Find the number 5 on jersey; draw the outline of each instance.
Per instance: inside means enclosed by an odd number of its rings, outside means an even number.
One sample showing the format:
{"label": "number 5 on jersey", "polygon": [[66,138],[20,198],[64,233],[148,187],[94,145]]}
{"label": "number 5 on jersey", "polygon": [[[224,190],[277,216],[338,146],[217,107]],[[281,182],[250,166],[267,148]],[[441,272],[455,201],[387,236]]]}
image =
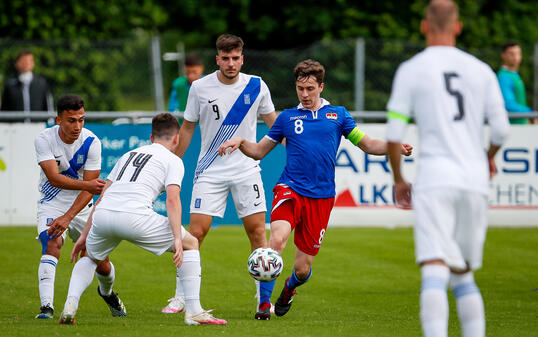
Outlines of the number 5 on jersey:
{"label": "number 5 on jersey", "polygon": [[455,97],[457,101],[458,111],[458,115],[454,116],[454,121],[459,121],[463,119],[465,114],[464,109],[463,99],[463,95],[459,91],[452,88],[451,84],[451,80],[454,78],[458,78],[459,76],[457,73],[453,72],[445,72],[444,74],[443,72],[444,78],[445,88],[449,94]]}

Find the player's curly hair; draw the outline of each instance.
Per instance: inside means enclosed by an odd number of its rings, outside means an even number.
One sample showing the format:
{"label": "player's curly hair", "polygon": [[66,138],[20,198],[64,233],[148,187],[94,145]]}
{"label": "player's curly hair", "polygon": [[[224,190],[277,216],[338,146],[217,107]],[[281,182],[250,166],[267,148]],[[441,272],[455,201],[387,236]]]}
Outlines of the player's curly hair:
{"label": "player's curly hair", "polygon": [[308,59],[298,63],[295,68],[294,71],[295,80],[304,79],[308,78],[309,76],[313,76],[316,80],[318,84],[324,83],[323,82],[324,77],[325,73],[325,68],[317,61]]}
{"label": "player's curly hair", "polygon": [[154,139],[169,139],[178,133],[180,128],[178,120],[174,116],[169,113],[162,113],[153,117],[152,122],[152,135]]}

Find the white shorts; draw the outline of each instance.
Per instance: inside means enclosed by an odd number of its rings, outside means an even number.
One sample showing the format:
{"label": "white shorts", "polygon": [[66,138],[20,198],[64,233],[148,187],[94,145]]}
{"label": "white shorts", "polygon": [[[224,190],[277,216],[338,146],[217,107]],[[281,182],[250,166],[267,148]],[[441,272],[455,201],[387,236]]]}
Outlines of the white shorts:
{"label": "white shorts", "polygon": [[223,217],[225,212],[228,194],[231,192],[239,219],[260,212],[267,212],[264,189],[260,173],[256,173],[238,180],[213,182],[205,181],[197,181],[193,187],[190,210],[190,213],[199,213],[214,216]]}
{"label": "white shorts", "polygon": [[414,192],[412,196],[415,220],[415,226],[414,233],[416,262],[420,263],[441,258],[450,268],[462,270],[469,267],[473,270],[480,268],[482,264],[483,247],[487,229],[487,196],[477,192],[450,188],[442,189],[434,189]]}
{"label": "white shorts", "polygon": [[[169,223],[168,218],[153,212],[146,214],[137,214],[103,209],[97,208],[93,214],[92,223],[86,242],[86,248],[89,255],[93,258],[99,260],[104,260],[117,246],[122,240],[126,240],[156,255],[160,255],[167,251],[173,251],[174,245],[174,236]],[[181,225],[182,239],[186,233],[185,229]]]}
{"label": "white shorts", "polygon": [[[39,235],[44,231],[49,229],[48,223],[59,217],[64,215],[67,210],[59,210],[55,208],[38,205],[37,220],[37,231],[38,237],[35,239],[39,239]],[[82,209],[73,219],[69,225],[68,229],[69,235],[73,242],[77,241],[82,231],[85,226],[91,210],[93,203],[91,203]],[[63,231],[62,237],[65,241],[67,231]]]}

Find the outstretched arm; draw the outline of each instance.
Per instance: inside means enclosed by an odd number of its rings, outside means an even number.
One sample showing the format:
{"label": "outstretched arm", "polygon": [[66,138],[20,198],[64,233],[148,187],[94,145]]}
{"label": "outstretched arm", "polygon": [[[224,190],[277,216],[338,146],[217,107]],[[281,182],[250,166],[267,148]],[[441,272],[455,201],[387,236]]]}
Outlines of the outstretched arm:
{"label": "outstretched arm", "polygon": [[[266,137],[262,138],[259,143],[253,143],[239,137],[235,137],[228,140],[221,145],[218,150],[219,155],[221,156],[227,153],[230,154],[238,149],[247,156],[256,160],[259,160],[266,156],[272,149],[276,147],[277,143],[270,140]],[[231,150],[227,151],[228,147]]]}
{"label": "outstretched arm", "polygon": [[[369,135],[365,135],[357,145],[360,149],[366,153],[376,155],[383,155],[388,154],[388,149],[387,142],[377,139],[373,139],[368,136]],[[411,155],[413,148],[410,144],[400,144],[400,148],[401,152],[400,153],[406,156]]]}
{"label": "outstretched arm", "polygon": [[391,163],[394,180],[395,185],[394,186],[395,200],[397,205],[404,208],[411,208],[411,185],[406,182],[403,177],[401,173],[401,164],[402,144],[393,142],[389,142],[387,146],[388,148],[388,154],[390,163]]}

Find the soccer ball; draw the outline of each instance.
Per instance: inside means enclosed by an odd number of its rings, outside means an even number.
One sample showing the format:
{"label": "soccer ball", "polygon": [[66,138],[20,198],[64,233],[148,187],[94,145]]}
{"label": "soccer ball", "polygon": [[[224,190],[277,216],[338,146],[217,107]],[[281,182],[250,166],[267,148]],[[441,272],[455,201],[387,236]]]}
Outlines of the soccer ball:
{"label": "soccer ball", "polygon": [[251,276],[257,280],[264,282],[271,281],[277,278],[281,273],[283,269],[283,261],[281,255],[276,251],[270,248],[258,248],[252,252],[248,259],[247,266],[248,271]]}

